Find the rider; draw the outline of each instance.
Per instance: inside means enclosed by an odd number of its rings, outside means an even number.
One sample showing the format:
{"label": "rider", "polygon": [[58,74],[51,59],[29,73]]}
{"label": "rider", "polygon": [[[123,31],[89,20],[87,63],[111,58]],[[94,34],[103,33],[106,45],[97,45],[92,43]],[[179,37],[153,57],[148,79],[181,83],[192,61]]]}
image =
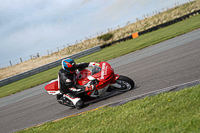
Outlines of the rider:
{"label": "rider", "polygon": [[95,87],[95,85],[91,85],[86,87],[81,88],[77,88],[75,84],[76,80],[76,70],[78,69],[79,71],[85,68],[90,66],[94,66],[95,64],[95,62],[85,63],[76,64],[74,60],[69,58],[62,60],[62,68],[59,70],[58,77],[60,91],[63,95],[60,100],[62,100],[62,103],[63,105],[65,101],[66,103],[66,98],[70,100],[74,104],[76,108],[80,108],[83,107],[84,104],[82,100],[74,93],[72,92],[86,91],[84,92],[93,91]]}

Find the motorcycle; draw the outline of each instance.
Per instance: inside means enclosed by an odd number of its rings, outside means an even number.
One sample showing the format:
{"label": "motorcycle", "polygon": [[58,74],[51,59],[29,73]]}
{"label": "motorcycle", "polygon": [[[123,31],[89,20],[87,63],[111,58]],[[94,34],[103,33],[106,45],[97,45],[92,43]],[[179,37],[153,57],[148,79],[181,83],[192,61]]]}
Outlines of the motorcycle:
{"label": "motorcycle", "polygon": [[[92,91],[84,92],[77,92],[79,91],[73,92],[80,97],[86,104],[86,102],[104,97],[107,95],[116,91],[121,92],[125,92],[130,90],[134,88],[135,87],[135,83],[134,82],[131,78],[117,74],[114,73],[114,70],[110,64],[106,62],[98,62],[100,63],[96,63],[93,67],[88,67],[80,71],[77,71],[76,76],[76,87],[78,88],[82,88],[88,86],[92,84],[96,84],[96,88]],[[57,99],[59,103],[67,106],[74,107],[74,105],[70,100],[66,99],[66,102],[63,103],[63,100],[61,100],[63,95],[59,90],[59,82],[57,78],[56,80],[52,80],[50,83],[45,86],[45,90],[50,94],[52,95],[56,95]]]}

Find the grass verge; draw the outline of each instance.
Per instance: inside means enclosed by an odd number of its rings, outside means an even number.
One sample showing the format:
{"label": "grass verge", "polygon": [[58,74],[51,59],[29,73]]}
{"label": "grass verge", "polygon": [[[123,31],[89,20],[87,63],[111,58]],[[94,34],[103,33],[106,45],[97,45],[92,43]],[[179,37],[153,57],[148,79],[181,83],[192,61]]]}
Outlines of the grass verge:
{"label": "grass verge", "polygon": [[[138,38],[114,45],[101,50],[101,51],[92,54],[81,58],[74,61],[79,62],[102,61],[106,61],[129,53],[146,47],[166,40],[177,36],[188,32],[196,29],[200,28],[200,15],[198,15],[191,18],[187,19],[183,21],[167,27],[141,36]],[[43,72],[24,79],[15,82],[2,87],[0,87],[0,98],[10,95],[15,93],[29,88],[49,81],[53,79],[57,78],[57,74],[61,66],[59,66]]]}
{"label": "grass verge", "polygon": [[200,120],[200,116],[199,112],[200,108],[200,85],[193,87],[179,91],[159,94],[155,96],[147,97],[141,100],[137,100],[129,102],[123,105],[114,107],[105,107],[95,111],[76,116],[63,119],[59,121],[46,123],[38,127],[33,127],[26,130],[19,131],[19,133],[25,132],[28,133],[35,133],[46,132],[50,133],[57,132],[74,132],[79,133],[88,132],[113,132],[117,133],[126,132],[142,133],[153,132],[171,133],[184,132],[200,132],[200,125],[199,127]]}

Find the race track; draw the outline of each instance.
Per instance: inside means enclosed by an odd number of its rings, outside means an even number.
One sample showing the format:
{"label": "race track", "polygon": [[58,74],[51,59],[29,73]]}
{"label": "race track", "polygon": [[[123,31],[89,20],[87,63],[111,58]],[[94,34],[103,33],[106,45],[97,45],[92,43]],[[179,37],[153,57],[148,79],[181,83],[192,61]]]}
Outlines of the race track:
{"label": "race track", "polygon": [[0,133],[12,132],[42,123],[60,118],[66,116],[92,109],[102,106],[108,103],[112,103],[116,101],[122,100],[126,98],[136,96],[141,94],[187,82],[196,80],[200,79],[200,29],[194,31],[158,44],[149,47],[142,50],[138,51],[116,58],[112,60],[108,61],[113,67],[116,73],[123,75],[127,75],[135,81],[137,88],[125,93],[108,98],[92,104],[80,110],[73,108],[68,107],[58,104],[54,96],[48,95],[43,88],[44,88],[45,84],[38,86],[4,98],[1,98],[0,103]]}

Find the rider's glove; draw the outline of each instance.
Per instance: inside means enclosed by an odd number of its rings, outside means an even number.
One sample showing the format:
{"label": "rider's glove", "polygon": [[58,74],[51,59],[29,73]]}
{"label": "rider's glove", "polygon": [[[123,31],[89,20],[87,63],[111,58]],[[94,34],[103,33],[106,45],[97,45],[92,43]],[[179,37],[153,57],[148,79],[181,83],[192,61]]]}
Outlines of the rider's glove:
{"label": "rider's glove", "polygon": [[72,87],[68,89],[73,92],[78,92],[82,90],[74,87]]}
{"label": "rider's glove", "polygon": [[91,86],[86,86],[85,89],[85,91],[93,91],[95,89],[94,85],[89,85]]}
{"label": "rider's glove", "polygon": [[88,66],[88,67],[92,67],[96,65],[97,66],[98,66],[100,65],[96,62],[90,62]]}

